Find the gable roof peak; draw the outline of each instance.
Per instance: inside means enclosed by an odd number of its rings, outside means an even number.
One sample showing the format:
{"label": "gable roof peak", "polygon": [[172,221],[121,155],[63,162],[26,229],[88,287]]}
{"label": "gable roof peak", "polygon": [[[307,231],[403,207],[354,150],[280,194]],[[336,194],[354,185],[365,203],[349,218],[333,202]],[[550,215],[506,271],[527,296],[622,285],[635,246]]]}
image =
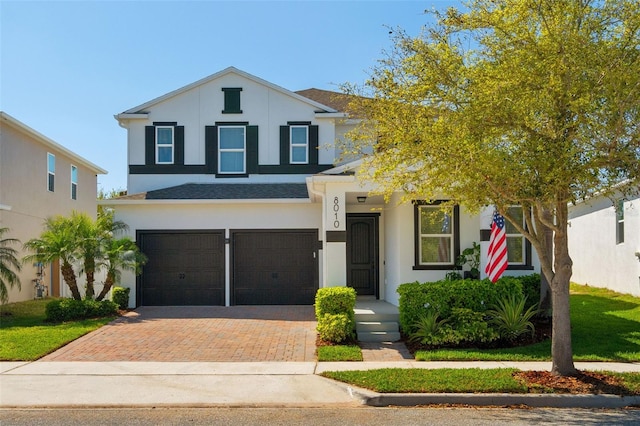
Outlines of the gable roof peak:
{"label": "gable roof peak", "polygon": [[[146,109],[164,101],[229,74],[235,74],[288,96],[295,98],[325,112],[336,112],[338,111],[328,105],[323,104],[311,98],[306,97],[260,78],[230,65],[229,67],[182,87],[170,92],[137,106],[124,111],[122,114],[129,114],[144,113]],[[115,118],[118,119],[118,114]]]}

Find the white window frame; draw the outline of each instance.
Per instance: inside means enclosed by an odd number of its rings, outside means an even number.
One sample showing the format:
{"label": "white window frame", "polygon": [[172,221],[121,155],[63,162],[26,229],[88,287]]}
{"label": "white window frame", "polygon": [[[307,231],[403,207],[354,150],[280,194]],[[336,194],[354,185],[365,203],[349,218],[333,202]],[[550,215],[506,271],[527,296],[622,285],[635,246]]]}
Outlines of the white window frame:
{"label": "white window frame", "polygon": [[615,211],[616,215],[615,214],[616,220],[616,245],[623,244],[625,240],[624,225],[624,199],[620,199],[616,201]]}
{"label": "white window frame", "polygon": [[[418,205],[418,212],[419,221],[418,226],[418,246],[419,254],[418,259],[419,261],[418,266],[430,266],[455,265],[455,237],[456,239],[454,224],[454,208],[450,206],[448,213],[444,213],[449,215],[449,233],[427,234],[422,234],[422,224],[423,216],[422,211],[425,210],[442,211],[442,207],[436,204],[434,205]],[[422,238],[442,238],[447,236],[449,239],[449,248],[448,246],[450,260],[445,262],[424,262],[422,254]]]}
{"label": "white window frame", "polygon": [[[77,200],[78,180],[78,169],[75,165],[71,165],[70,168],[70,196],[72,200]],[[74,170],[75,172],[75,177],[74,174]]]}
{"label": "white window frame", "polygon": [[[291,125],[289,131],[290,132],[289,137],[290,143],[289,152],[290,164],[309,164],[309,126],[305,125]],[[293,132],[297,128],[301,128],[305,129],[306,134],[305,143],[294,143]],[[305,159],[302,161],[294,161],[293,158],[294,158],[293,154],[294,148],[300,148],[304,148],[305,154]]]}
{"label": "white window frame", "polygon": [[[156,126],[155,131],[155,146],[156,164],[174,164],[175,154],[175,132],[173,126]],[[159,131],[165,129],[169,129],[171,132],[171,144],[159,144]],[[160,161],[159,152],[160,148],[171,148],[171,157],[170,161]]]}
{"label": "white window frame", "polygon": [[[508,242],[508,238],[516,238],[516,237],[521,239],[521,243],[522,261],[520,262],[513,262],[508,259],[508,265],[527,265],[527,258],[526,239],[522,233],[517,232],[515,233],[505,233]],[[524,212],[522,206],[512,205],[507,208],[519,208],[522,212],[522,217],[523,221],[522,226],[525,227],[526,225],[524,216]],[[512,226],[507,220],[505,226],[505,232],[507,228],[507,225]],[[507,253],[507,259],[509,256]]]}
{"label": "white window frame", "polygon": [[[218,174],[227,174],[231,175],[238,174],[246,174],[247,161],[246,154],[247,143],[246,142],[247,131],[246,130],[246,126],[242,125],[226,125],[224,126],[218,126]],[[232,128],[239,128],[243,130],[243,148],[221,148],[221,143],[222,139],[221,137],[222,129],[230,129]],[[221,171],[222,164],[222,160],[221,162],[223,152],[224,153],[230,153],[233,152],[243,152],[243,166],[241,171]]]}
{"label": "white window frame", "polygon": [[[56,160],[55,155],[51,153],[47,153],[47,180],[46,185],[48,192],[55,192],[55,172]],[[50,166],[50,162],[51,158],[53,161],[53,168],[51,171]]]}

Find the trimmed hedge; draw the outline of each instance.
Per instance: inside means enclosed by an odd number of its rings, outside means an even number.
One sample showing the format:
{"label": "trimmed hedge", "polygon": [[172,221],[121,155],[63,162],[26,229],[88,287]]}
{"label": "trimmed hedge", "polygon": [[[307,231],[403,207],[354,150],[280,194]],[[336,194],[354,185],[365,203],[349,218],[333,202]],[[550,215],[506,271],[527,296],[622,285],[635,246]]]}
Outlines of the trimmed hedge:
{"label": "trimmed hedge", "polygon": [[355,329],[355,311],[356,293],[354,289],[349,287],[330,287],[319,289],[316,294],[315,301],[315,313],[318,323],[317,330],[323,340],[339,343],[352,337]]}
{"label": "trimmed hedge", "polygon": [[70,299],[54,299],[45,306],[46,321],[53,322],[60,322],[110,316],[117,315],[118,305],[111,301],[105,300],[101,301],[89,300],[78,300]]}
{"label": "trimmed hedge", "polygon": [[119,309],[123,310],[127,309],[129,304],[129,300],[130,288],[126,288],[117,286],[112,287],[112,301],[118,305]]}
{"label": "trimmed hedge", "polygon": [[[415,325],[427,309],[435,309],[442,320],[448,320],[452,315],[453,309],[469,309],[474,312],[484,313],[499,300],[504,298],[513,293],[520,295],[539,292],[539,274],[535,276],[519,277],[503,277],[494,284],[487,279],[483,280],[468,280],[442,281],[423,283],[418,282],[402,284],[397,290],[400,296],[399,303],[400,326],[403,332],[408,335],[412,334],[415,330]],[[534,297],[534,303],[538,300]],[[537,278],[537,285],[534,283]]]}

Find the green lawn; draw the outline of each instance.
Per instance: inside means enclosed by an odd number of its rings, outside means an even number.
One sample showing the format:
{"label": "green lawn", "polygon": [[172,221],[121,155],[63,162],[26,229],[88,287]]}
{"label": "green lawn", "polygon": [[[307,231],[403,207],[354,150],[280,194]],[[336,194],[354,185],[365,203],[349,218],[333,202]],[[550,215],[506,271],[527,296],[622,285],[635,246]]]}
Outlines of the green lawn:
{"label": "green lawn", "polygon": [[45,306],[50,299],[35,300],[4,305],[0,305],[0,361],[28,361],[35,360],[100,327],[114,319],[111,317],[55,324],[45,323]]}
{"label": "green lawn", "polygon": [[332,346],[318,346],[317,351],[318,361],[325,362],[348,361],[362,361],[363,359],[361,348],[356,345],[336,345]]}
{"label": "green lawn", "polygon": [[[571,291],[572,344],[575,361],[604,361],[635,362],[640,361],[640,298],[597,288],[572,284]],[[551,359],[551,341],[523,347],[491,350],[457,349],[444,349],[415,352],[416,360],[426,361],[439,360],[489,360],[538,361]]]}
{"label": "green lawn", "polygon": [[[516,369],[480,369],[476,368],[466,369],[394,369],[390,369],[326,372],[321,375],[329,378],[382,393],[554,393],[554,389],[540,386],[529,387],[522,383],[512,376]],[[620,378],[627,394],[640,394],[640,373],[606,373]]]}

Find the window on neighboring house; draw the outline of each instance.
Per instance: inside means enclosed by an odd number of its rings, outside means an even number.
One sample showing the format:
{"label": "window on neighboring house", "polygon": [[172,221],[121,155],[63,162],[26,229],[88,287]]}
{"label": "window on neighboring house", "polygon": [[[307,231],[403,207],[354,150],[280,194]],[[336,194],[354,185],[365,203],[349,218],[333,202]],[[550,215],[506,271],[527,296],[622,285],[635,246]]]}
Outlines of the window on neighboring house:
{"label": "window on neighboring house", "polygon": [[71,168],[71,199],[76,200],[77,200],[78,175],[77,171],[77,167],[72,165]]}
{"label": "window on neighboring house", "polygon": [[458,221],[459,210],[457,206],[444,208],[437,202],[431,204],[417,203],[415,208],[416,248],[416,263],[413,269],[449,269],[455,265],[455,260],[459,254],[459,230]]}
{"label": "window on neighboring house", "polygon": [[[507,259],[509,265],[522,265],[526,264],[526,239],[516,228],[512,223],[505,219],[505,229],[507,245]],[[507,214],[511,217],[516,219],[524,228],[525,224],[522,206],[510,206]]]}
{"label": "window on neighboring house", "polygon": [[218,133],[219,148],[218,153],[218,172],[221,174],[242,174],[246,173],[246,147],[245,126],[218,126]]}
{"label": "window on neighboring house", "polygon": [[619,199],[616,204],[616,244],[620,244],[624,243],[624,199]]}
{"label": "window on neighboring house", "polygon": [[308,126],[290,126],[290,159],[292,164],[308,164],[309,160],[308,154],[309,150]]}
{"label": "window on neighboring house", "polygon": [[55,155],[48,152],[47,157],[47,188],[49,192],[54,192],[55,184]]}
{"label": "window on neighboring house", "polygon": [[174,160],[174,128],[171,126],[156,126],[156,164],[173,164]]}
{"label": "window on neighboring house", "polygon": [[224,114],[237,114],[242,113],[241,107],[240,96],[242,88],[222,88],[224,95],[224,108],[222,112]]}

